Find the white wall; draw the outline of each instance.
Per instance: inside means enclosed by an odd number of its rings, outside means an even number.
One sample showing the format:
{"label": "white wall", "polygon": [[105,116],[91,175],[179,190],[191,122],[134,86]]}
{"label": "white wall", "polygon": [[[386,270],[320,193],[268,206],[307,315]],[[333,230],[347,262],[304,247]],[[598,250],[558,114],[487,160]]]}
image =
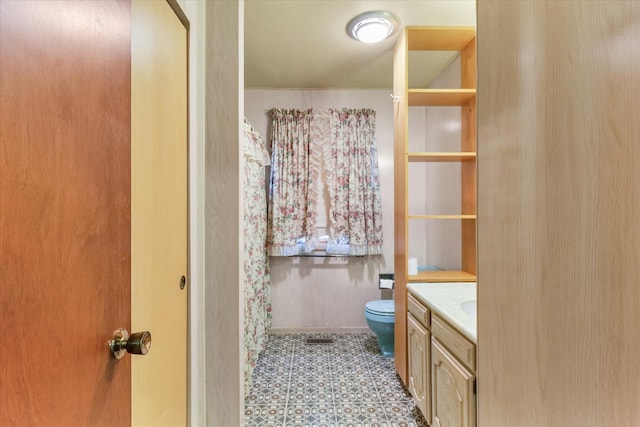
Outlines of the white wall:
{"label": "white wall", "polygon": [[307,330],[316,329],[335,330],[344,328],[367,329],[364,317],[364,306],[368,301],[380,298],[381,292],[377,289],[378,273],[393,272],[393,108],[389,90],[268,90],[246,89],[245,94],[245,115],[268,142],[268,111],[272,108],[310,108],[323,109],[335,107],[370,108],[376,110],[376,132],[378,148],[383,210],[383,230],[384,236],[383,255],[371,257],[345,258],[339,263],[333,263],[333,259],[271,257],[271,271],[273,330]]}

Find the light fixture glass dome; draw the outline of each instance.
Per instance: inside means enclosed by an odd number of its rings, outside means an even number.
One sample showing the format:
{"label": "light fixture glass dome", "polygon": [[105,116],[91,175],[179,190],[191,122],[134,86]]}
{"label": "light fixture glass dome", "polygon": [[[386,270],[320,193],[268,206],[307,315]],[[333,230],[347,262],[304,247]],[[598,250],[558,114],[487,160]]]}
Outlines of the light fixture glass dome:
{"label": "light fixture glass dome", "polygon": [[377,43],[387,38],[395,31],[399,24],[398,19],[391,13],[384,11],[370,11],[359,15],[352,19],[348,24],[346,30],[348,35],[354,39],[366,43]]}

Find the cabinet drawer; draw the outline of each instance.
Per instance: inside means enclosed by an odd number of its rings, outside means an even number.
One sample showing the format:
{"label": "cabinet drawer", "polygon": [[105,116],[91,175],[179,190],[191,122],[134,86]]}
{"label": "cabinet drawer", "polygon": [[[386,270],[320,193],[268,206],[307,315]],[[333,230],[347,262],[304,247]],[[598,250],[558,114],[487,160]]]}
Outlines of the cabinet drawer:
{"label": "cabinet drawer", "polygon": [[421,303],[415,298],[409,294],[407,303],[408,307],[408,312],[412,314],[416,319],[422,323],[425,327],[430,328],[430,311]]}
{"label": "cabinet drawer", "polygon": [[443,320],[435,313],[432,317],[431,329],[432,335],[436,338],[464,365],[474,373],[476,369],[476,357],[475,344],[470,341]]}

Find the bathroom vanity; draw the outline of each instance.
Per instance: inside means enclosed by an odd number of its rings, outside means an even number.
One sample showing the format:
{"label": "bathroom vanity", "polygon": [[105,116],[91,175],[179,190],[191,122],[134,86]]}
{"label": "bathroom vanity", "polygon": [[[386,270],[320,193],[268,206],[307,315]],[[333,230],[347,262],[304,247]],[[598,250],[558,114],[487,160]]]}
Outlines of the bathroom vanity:
{"label": "bathroom vanity", "polygon": [[477,331],[476,308],[476,282],[464,283],[416,283],[407,285],[407,319],[408,387],[424,417],[431,426],[440,427],[472,427],[476,425],[476,337]]}

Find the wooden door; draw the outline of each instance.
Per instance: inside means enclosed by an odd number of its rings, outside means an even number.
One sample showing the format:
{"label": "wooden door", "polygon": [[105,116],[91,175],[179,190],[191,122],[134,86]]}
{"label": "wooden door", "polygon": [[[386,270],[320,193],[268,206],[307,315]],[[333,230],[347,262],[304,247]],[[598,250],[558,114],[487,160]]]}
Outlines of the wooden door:
{"label": "wooden door", "polygon": [[[187,276],[187,21],[172,2],[2,2],[0,8],[0,280],[1,325],[9,332],[10,351],[0,352],[0,425],[32,426],[186,425],[186,335],[186,289],[180,287],[181,276]],[[152,331],[152,351],[146,356],[126,356],[118,362],[110,357],[106,344],[115,328]]]}
{"label": "wooden door", "polygon": [[0,426],[127,426],[130,418],[130,357],[117,361],[111,358],[106,344],[115,328],[130,325],[130,3],[125,1],[82,2],[58,0],[54,2],[0,1],[0,319],[5,345],[0,354]]}
{"label": "wooden door", "polygon": [[432,372],[432,426],[437,427],[472,427],[476,426],[475,411],[476,405],[473,387],[474,376],[455,359],[436,339],[432,338],[431,344]]}
{"label": "wooden door", "polygon": [[132,83],[131,98],[132,120],[132,321],[134,331],[149,330],[152,335],[152,349],[146,356],[132,358],[132,425],[137,426],[170,427],[187,426],[187,286],[181,286],[181,278],[187,275],[187,29],[168,2],[135,0],[132,3]]}

